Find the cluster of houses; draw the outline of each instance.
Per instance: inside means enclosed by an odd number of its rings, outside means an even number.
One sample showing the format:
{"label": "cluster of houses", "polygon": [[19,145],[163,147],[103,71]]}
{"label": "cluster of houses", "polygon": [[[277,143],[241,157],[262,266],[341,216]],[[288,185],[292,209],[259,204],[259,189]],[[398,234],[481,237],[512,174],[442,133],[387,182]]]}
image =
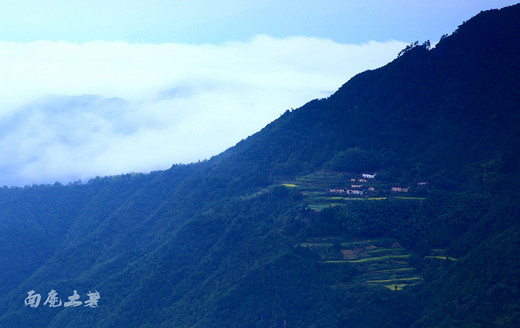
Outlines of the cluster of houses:
{"label": "cluster of houses", "polygon": [[[340,188],[333,188],[329,189],[330,194],[331,193],[339,194],[354,195],[363,195],[365,191],[362,189],[363,185],[359,183],[366,183],[369,181],[366,179],[374,179],[376,175],[376,173],[373,174],[363,173],[362,178],[358,179],[352,178],[350,180],[352,183],[350,187],[350,189]],[[369,191],[373,191],[376,189],[373,187],[369,187],[368,189]]]}
{"label": "cluster of houses", "polygon": [[351,189],[337,188],[332,188],[328,190],[330,191],[328,192],[338,194],[357,195],[363,195],[364,191],[362,190]]}
{"label": "cluster of houses", "polygon": [[[361,178],[355,179],[357,178],[351,178],[350,181],[351,183],[350,188],[330,188],[329,192],[334,194],[357,195],[364,195],[365,191],[362,183],[367,183],[370,179],[375,179],[376,173],[372,174],[367,173],[363,173]],[[410,187],[393,186],[391,189],[392,192],[401,192],[406,193],[410,191]],[[429,182],[418,182],[416,186],[422,187],[426,186]],[[368,187],[367,190],[371,192],[375,191],[375,187]]]}

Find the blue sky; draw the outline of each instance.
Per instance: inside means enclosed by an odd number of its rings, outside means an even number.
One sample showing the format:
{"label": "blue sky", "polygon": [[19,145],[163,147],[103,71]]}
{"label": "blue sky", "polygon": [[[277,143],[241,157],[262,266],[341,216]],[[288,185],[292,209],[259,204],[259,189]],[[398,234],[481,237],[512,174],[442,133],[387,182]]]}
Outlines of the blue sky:
{"label": "blue sky", "polygon": [[315,98],[327,97],[354,75],[365,70],[380,67],[395,58],[399,50],[415,40],[437,42],[442,34],[450,34],[463,22],[483,10],[512,5],[515,1],[403,1],[362,0],[286,1],[176,1],[154,0],[134,2],[111,0],[82,2],[49,0],[45,1],[18,0],[0,4],[0,87],[3,91],[0,106],[0,185],[22,185],[36,183],[68,182],[100,176],[165,169],[176,163],[187,163],[211,157],[259,130],[289,108],[296,108]]}
{"label": "blue sky", "polygon": [[439,0],[435,1],[417,0],[325,0],[321,1],[299,0],[266,0],[262,1],[242,0],[209,1],[205,0],[152,0],[144,1],[102,0],[79,1],[51,0],[43,1],[19,0],[2,3],[0,14],[0,40],[23,42],[43,40],[82,42],[97,40],[114,41],[122,40],[134,43],[160,43],[167,42],[196,44],[205,43],[220,43],[228,41],[246,41],[257,34],[267,34],[273,37],[310,36],[329,39],[342,43],[362,43],[370,40],[383,41],[394,39],[409,42],[429,39],[435,43],[443,33],[450,33],[463,21],[484,10],[512,5],[516,1],[498,0]]}

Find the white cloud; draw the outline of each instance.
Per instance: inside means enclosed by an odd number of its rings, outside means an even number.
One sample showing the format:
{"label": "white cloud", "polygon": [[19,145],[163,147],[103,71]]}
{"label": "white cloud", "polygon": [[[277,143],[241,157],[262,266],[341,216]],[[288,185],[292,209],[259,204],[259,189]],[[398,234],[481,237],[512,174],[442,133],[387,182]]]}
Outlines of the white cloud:
{"label": "white cloud", "polygon": [[168,168],[173,163],[197,161],[217,154],[260,129],[289,108],[296,108],[315,98],[326,97],[355,74],[364,70],[381,66],[393,59],[405,43],[393,41],[383,43],[371,42],[360,45],[339,44],[329,40],[301,37],[277,39],[262,35],[247,42],[231,42],[220,45],[154,44],[135,44],[99,41],[80,44],[41,41],[32,43],[0,42],[0,87],[3,91],[0,107],[0,185],[64,182],[97,176]]}

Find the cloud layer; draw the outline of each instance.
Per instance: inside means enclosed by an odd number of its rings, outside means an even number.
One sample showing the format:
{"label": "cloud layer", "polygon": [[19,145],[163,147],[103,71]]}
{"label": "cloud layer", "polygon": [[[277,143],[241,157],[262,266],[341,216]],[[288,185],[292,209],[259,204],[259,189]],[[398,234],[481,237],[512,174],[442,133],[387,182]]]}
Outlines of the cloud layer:
{"label": "cloud layer", "polygon": [[290,107],[296,108],[313,99],[328,96],[356,73],[387,64],[406,45],[400,41],[370,42],[360,45],[339,44],[325,39],[298,37],[279,39],[261,35],[247,42],[231,42],[220,45],[154,44],[135,44],[99,41],[80,44],[41,41],[32,43],[0,42],[0,87],[4,90],[0,105],[0,185],[19,185],[37,183],[67,182],[96,176],[164,169],[175,163],[185,163],[211,157],[262,128]]}

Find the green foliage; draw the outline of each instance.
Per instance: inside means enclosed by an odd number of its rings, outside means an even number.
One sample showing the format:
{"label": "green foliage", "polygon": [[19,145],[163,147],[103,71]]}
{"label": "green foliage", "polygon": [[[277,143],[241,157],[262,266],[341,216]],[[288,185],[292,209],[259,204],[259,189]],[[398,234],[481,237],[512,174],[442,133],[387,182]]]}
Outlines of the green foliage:
{"label": "green foliage", "polygon": [[340,170],[358,172],[371,172],[380,169],[383,164],[383,161],[380,155],[376,153],[360,149],[356,147],[357,148],[350,148],[345,151],[340,152],[334,155],[334,156],[331,160],[324,164],[325,167],[334,170]]}
{"label": "green foliage", "polygon": [[[516,42],[520,28],[520,4],[506,9],[481,13],[431,49],[426,45],[414,46],[385,67],[357,75],[327,99],[315,100],[294,111],[287,112],[263,130],[207,161],[186,165],[176,165],[166,171],[94,179],[85,184],[34,186],[0,189],[0,327],[252,327],[456,327],[460,326],[513,327],[520,317],[518,281],[520,158],[518,151],[520,82],[520,43]],[[429,181],[419,197],[351,200],[316,212],[308,208],[299,189],[280,186],[281,181],[325,169],[378,172],[377,184],[400,183],[413,186],[419,181]],[[411,269],[423,283],[397,290],[359,283],[359,277],[374,261],[345,261],[343,243],[382,237],[399,242],[406,254],[373,256],[375,262],[404,261],[401,268]],[[52,287],[65,297],[75,288],[79,291],[98,290],[102,297],[99,309],[29,309],[22,305],[27,292],[33,289],[45,295]],[[328,240],[339,261],[326,261],[302,245],[309,239]],[[382,280],[399,281],[397,277]]]}

